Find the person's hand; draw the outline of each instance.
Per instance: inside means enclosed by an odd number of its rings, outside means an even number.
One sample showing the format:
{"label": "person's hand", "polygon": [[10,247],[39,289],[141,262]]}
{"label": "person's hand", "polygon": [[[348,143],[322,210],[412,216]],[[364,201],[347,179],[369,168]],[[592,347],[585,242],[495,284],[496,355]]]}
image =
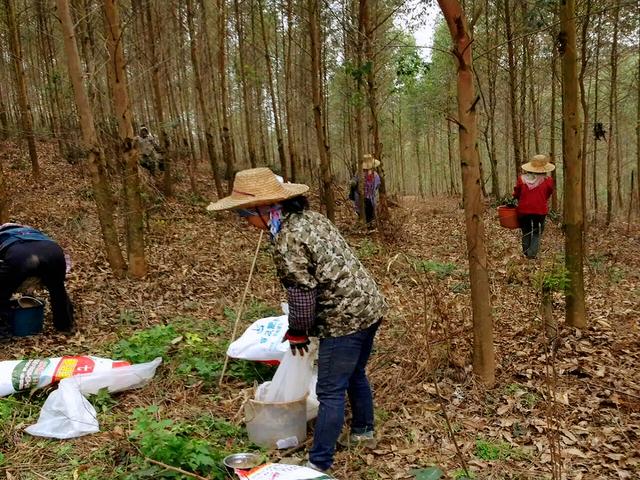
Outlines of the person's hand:
{"label": "person's hand", "polygon": [[283,338],[283,342],[288,340],[290,344],[291,351],[294,356],[296,355],[296,351],[303,357],[305,352],[309,352],[309,347],[310,341],[307,335],[303,332],[289,329],[286,333]]}

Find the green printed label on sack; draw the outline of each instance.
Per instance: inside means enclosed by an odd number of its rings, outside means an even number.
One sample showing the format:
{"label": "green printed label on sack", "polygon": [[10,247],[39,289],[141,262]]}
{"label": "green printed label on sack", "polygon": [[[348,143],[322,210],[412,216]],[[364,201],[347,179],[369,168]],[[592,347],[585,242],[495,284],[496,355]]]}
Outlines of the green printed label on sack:
{"label": "green printed label on sack", "polygon": [[38,386],[39,381],[42,374],[50,363],[50,359],[35,359],[33,360],[23,360],[16,365],[12,373],[12,382],[14,390],[18,391],[27,389]]}

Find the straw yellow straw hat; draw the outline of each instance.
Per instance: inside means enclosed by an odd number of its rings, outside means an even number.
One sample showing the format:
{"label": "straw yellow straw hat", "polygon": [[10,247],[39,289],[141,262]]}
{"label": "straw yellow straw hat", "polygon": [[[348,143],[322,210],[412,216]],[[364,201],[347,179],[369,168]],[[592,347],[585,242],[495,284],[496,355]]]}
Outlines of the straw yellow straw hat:
{"label": "straw yellow straw hat", "polygon": [[364,154],[363,157],[363,161],[362,166],[363,170],[370,170],[379,166],[380,165],[380,161],[379,160],[374,158],[372,154]]}
{"label": "straw yellow straw hat", "polygon": [[548,173],[554,170],[555,166],[550,161],[549,156],[540,154],[532,157],[530,162],[524,164],[520,167],[525,171],[533,173]]}
{"label": "straw yellow straw hat", "polygon": [[232,193],[228,196],[210,204],[207,208],[208,211],[219,211],[238,208],[246,208],[276,203],[302,194],[308,191],[309,187],[303,184],[281,183],[273,172],[268,168],[254,168],[237,172],[234,181]]}

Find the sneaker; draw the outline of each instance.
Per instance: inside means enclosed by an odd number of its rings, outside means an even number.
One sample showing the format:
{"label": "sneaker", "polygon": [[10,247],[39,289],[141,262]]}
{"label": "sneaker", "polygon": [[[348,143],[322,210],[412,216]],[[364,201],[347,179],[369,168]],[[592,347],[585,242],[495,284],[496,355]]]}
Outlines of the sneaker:
{"label": "sneaker", "polygon": [[330,469],[325,469],[327,470],[322,469],[311,462],[309,460],[305,465],[304,463],[304,467],[312,469],[317,471],[321,473],[325,473],[329,474],[330,473]]}
{"label": "sneaker", "polygon": [[375,439],[375,435],[373,431],[362,433],[353,433],[344,436],[339,440],[339,444],[345,447],[361,447],[371,449],[375,448],[377,444],[377,440]]}

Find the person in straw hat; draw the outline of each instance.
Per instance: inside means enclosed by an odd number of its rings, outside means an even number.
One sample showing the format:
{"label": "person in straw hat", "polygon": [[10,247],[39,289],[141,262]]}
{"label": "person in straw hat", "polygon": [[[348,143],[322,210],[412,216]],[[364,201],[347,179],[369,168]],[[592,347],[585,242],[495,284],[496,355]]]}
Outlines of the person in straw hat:
{"label": "person in straw hat", "polygon": [[519,176],[512,196],[518,200],[517,213],[522,235],[522,247],[524,255],[530,259],[535,259],[538,253],[541,237],[544,230],[545,218],[549,211],[548,200],[552,194],[554,187],[553,179],[548,174],[554,170],[555,166],[550,163],[548,155],[535,155],[530,162],[523,164],[521,168],[526,172]]}
{"label": "person in straw hat", "polygon": [[[380,176],[375,169],[380,165],[380,161],[376,159],[370,154],[365,154],[363,157],[362,168],[364,172],[365,184],[364,192],[365,196],[365,217],[367,225],[371,227],[376,215],[376,198],[381,182]],[[356,212],[360,214],[360,205],[358,188],[361,175],[357,174],[352,179],[350,185],[350,193],[349,198],[353,201]]]}
{"label": "person in straw hat", "polygon": [[372,393],[365,370],[372,348],[376,332],[387,309],[387,305],[374,280],[333,224],[325,216],[309,210],[305,194],[309,187],[301,184],[282,183],[268,167],[240,171],[236,174],[231,195],[209,205],[208,209],[215,211],[234,209],[253,226],[270,232],[273,257],[279,279],[286,290],[289,306],[289,328],[283,339],[289,341],[292,353],[303,355],[308,349],[310,335],[319,337],[317,396],[320,404],[308,466],[326,472],[332,465],[336,444],[344,424],[345,402],[348,393],[352,414],[350,442],[374,442],[374,419]]}

